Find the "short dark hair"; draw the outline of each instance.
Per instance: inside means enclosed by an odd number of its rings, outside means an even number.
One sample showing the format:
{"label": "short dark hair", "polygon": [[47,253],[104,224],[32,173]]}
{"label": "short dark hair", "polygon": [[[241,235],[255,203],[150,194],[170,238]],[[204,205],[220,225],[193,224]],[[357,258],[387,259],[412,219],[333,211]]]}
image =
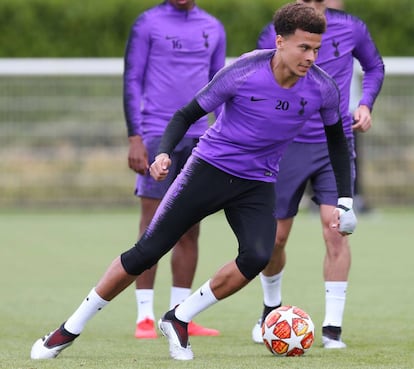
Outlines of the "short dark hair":
{"label": "short dark hair", "polygon": [[324,15],[320,12],[309,6],[302,3],[298,3],[289,3],[277,10],[274,15],[273,19],[273,23],[276,33],[282,36],[286,36],[294,34],[297,29],[316,34],[323,34],[326,29],[326,20]]}

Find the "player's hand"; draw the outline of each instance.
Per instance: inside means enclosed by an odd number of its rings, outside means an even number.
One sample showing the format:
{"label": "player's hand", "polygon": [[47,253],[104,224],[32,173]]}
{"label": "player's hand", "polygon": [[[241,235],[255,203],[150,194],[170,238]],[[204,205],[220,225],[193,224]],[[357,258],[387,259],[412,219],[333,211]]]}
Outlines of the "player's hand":
{"label": "player's hand", "polygon": [[341,235],[348,235],[353,233],[356,227],[357,223],[357,219],[354,212],[352,208],[353,202],[352,198],[343,197],[338,199],[338,204],[334,211],[332,225],[331,223],[332,228],[336,228]]}
{"label": "player's hand", "polygon": [[354,122],[352,126],[353,131],[364,132],[368,131],[371,127],[372,126],[372,122],[371,113],[369,107],[365,105],[360,105],[355,111],[353,115],[353,118]]}
{"label": "player's hand", "polygon": [[171,164],[171,160],[168,154],[164,153],[158,154],[155,158],[154,162],[151,164],[150,169],[150,173],[153,178],[157,181],[160,181],[165,179],[168,174],[169,170],[167,169],[169,168]]}
{"label": "player's hand", "polygon": [[129,143],[128,162],[129,168],[142,175],[144,175],[148,169],[148,156],[146,148],[140,136],[130,136],[129,139]]}

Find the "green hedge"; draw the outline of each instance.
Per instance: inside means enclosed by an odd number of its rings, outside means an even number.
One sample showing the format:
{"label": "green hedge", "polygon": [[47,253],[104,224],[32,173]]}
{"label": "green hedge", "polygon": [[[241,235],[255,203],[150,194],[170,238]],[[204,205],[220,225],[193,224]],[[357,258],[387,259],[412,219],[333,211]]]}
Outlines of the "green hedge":
{"label": "green hedge", "polygon": [[[155,0],[0,0],[0,57],[118,57],[123,55],[125,43],[130,26],[140,12],[161,2]],[[397,55],[402,56],[414,55],[414,44],[411,39],[414,32],[414,0],[394,0],[391,5],[390,0],[346,0],[347,10],[363,19],[368,25],[381,53],[385,56]],[[226,28],[228,40],[228,55],[235,56],[254,48],[258,34],[264,25],[270,20],[275,9],[288,1],[280,0],[197,0],[197,4],[222,20]]]}

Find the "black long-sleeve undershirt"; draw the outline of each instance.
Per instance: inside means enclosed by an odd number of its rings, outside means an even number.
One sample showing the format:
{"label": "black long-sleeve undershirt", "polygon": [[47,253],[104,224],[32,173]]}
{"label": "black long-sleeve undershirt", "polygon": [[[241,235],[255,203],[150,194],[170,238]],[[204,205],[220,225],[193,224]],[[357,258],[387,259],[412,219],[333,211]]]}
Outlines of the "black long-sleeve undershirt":
{"label": "black long-sleeve undershirt", "polygon": [[337,185],[338,197],[352,197],[351,172],[349,150],[346,137],[343,131],[342,121],[340,119],[336,124],[329,126],[325,126],[325,132],[327,139],[328,149],[331,163],[334,173]]}
{"label": "black long-sleeve undershirt", "polygon": [[162,138],[158,149],[157,154],[164,153],[171,154],[176,146],[181,140],[191,125],[192,124],[202,117],[208,113],[201,108],[197,101],[194,98],[191,102],[179,110],[175,113],[167,126]]}

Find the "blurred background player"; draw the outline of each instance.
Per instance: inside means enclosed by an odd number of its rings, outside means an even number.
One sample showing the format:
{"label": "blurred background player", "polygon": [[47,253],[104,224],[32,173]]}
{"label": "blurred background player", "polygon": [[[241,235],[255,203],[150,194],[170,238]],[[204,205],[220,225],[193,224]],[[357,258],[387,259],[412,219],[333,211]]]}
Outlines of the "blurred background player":
{"label": "blurred background player", "polygon": [[[281,286],[284,267],[286,263],[285,247],[301,200],[309,181],[314,195],[312,199],[319,207],[326,252],[323,269],[325,284],[325,315],[322,326],[322,340],[325,348],[346,348],[345,343],[341,339],[342,325],[351,259],[351,254],[347,236],[340,236],[329,227],[329,222],[337,200],[336,187],[333,170],[330,164],[324,131],[320,115],[316,113],[308,122],[285,153],[280,164],[280,172],[276,186],[277,200],[276,212],[277,224],[277,232],[274,251],[270,262],[260,275],[264,296],[264,307],[262,316],[253,328],[252,337],[254,342],[262,343],[261,328],[262,321],[271,310],[281,305],[282,299]],[[327,21],[327,30],[322,39],[322,45],[315,63],[335,79],[341,93],[340,110],[351,156],[354,180],[355,180],[355,156],[353,131],[366,132],[371,126],[371,112],[376,98],[380,91],[384,76],[384,67],[382,59],[365,24],[358,18],[337,9],[329,9],[328,0],[313,1],[297,0],[325,13]],[[349,112],[350,98],[350,87],[352,78],[354,57],[358,60],[363,70],[362,93],[358,104],[352,116]],[[258,48],[274,48],[276,35],[273,25],[269,24],[263,30],[258,39]],[[340,7],[344,5],[335,0],[331,6]]]}
{"label": "blurred background player", "polygon": [[[174,112],[189,102],[198,90],[204,86],[225,63],[226,49],[226,38],[223,25],[215,18],[195,5],[194,0],[169,0],[142,13],[136,20],[131,28],[125,54],[124,91],[124,107],[129,139],[128,163],[130,168],[138,173],[135,194],[140,198],[141,214],[139,229],[139,237],[149,224],[164,194],[186,161],[198,139],[208,127],[207,117],[201,118],[187,133],[172,154],[174,164],[167,179],[162,182],[155,181],[148,173],[148,163],[153,161],[161,136]],[[199,223],[184,234],[173,249],[171,258],[172,280],[170,307],[177,305],[190,294],[198,257]],[[135,334],[135,338],[156,338],[153,303],[156,265],[140,275],[136,281],[137,320]],[[189,335],[218,335],[219,331],[191,323],[189,329]]]}

